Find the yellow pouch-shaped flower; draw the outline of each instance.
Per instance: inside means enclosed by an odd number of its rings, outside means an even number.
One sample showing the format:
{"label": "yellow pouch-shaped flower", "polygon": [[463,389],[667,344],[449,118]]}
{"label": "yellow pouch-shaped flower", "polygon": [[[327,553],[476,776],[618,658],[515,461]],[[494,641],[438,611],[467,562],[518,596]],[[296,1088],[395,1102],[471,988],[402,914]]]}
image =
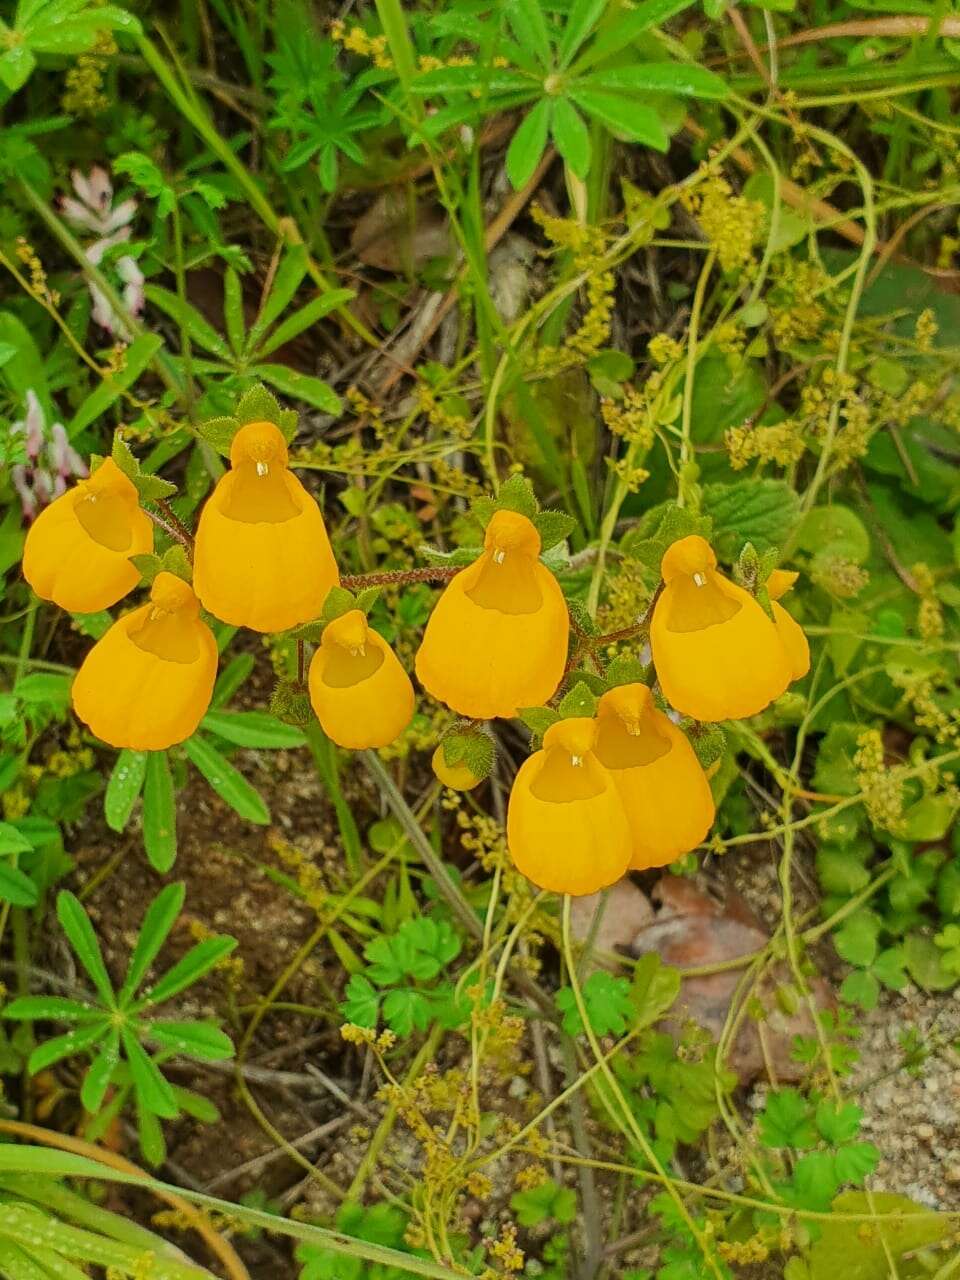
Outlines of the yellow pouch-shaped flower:
{"label": "yellow pouch-shaped flower", "polygon": [[78,613],[97,612],[116,603],[140,582],[140,574],[128,557],[153,552],[153,525],[140,506],[136,487],[108,457],[90,477],[81,481],[42,511],[27,534],[22,561],[24,577],[37,595],[69,611]]}
{"label": "yellow pouch-shaped flower", "polygon": [[414,692],[410,679],[389,645],[367,622],[365,614],[360,609],[354,609],[330,622],[325,628],[309,669],[309,690],[311,703],[324,731],[331,740],[340,746],[354,750],[387,746],[395,740],[409,724],[414,712]]}
{"label": "yellow pouch-shaped flower", "polygon": [[793,571],[777,569],[771,573],[765,584],[771,603],[775,626],[790,660],[793,680],[797,680],[806,675],[810,667],[810,653],[808,640],[802,628],[778,601],[792,588],[799,575]]}
{"label": "yellow pouch-shaped flower", "polygon": [[706,722],[744,718],[757,713],[785,691],[792,677],[792,664],[775,625],[752,595],[716,571],[716,555],[703,537],[692,535],[673,543],[662,558],[661,571],[665,586],[655,605],[650,635],[653,658],[661,688],[667,701],[682,713]]}
{"label": "yellow pouch-shaped flower", "polygon": [[595,755],[598,722],[587,717],[557,721],[545,732],[542,749],[530,756],[519,769],[508,802],[507,833],[509,851],[517,869],[540,888],[573,895],[591,894],[619,880],[629,867],[632,853],[630,830],[622,801],[612,776]]}
{"label": "yellow pouch-shaped flower", "polygon": [[631,868],[636,870],[664,866],[700,845],[714,821],[715,808],[709,783],[693,749],[683,732],[655,705],[649,689],[639,682],[610,689],[599,701],[596,756],[613,777],[628,817],[633,847]]}
{"label": "yellow pouch-shaped flower", "polygon": [[73,709],[95,736],[115,747],[137,750],[162,750],[191,737],[208,708],[216,675],[219,652],[212,631],[200,618],[198,600],[189,585],[170,573],[160,572],[153,583],[149,603],[118,620],[91,649],[80,668],[72,686]]}
{"label": "yellow pouch-shaped flower", "polygon": [[256,422],[242,426],[231,443],[231,470],[219,480],[199,519],[194,560],[194,584],[202,605],[221,621],[263,632],[282,631],[318,617],[329,589],[339,583],[339,575],[318,504],[288,468],[288,449],[281,431],[272,423]]}
{"label": "yellow pouch-shaped flower", "polygon": [[529,518],[509,510],[496,510],[486,529],[483,555],[449,582],[430,616],[416,660],[416,673],[425,690],[460,714],[475,719],[516,716],[518,708],[545,703],[557,689],[563,674],[567,655],[569,624],[565,600],[556,579],[539,560],[540,536]]}

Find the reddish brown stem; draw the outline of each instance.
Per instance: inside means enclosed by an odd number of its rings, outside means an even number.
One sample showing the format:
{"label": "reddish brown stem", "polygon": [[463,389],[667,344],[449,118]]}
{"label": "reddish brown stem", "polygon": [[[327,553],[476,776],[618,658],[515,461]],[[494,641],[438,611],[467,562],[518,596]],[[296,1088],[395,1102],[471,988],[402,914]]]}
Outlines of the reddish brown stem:
{"label": "reddish brown stem", "polygon": [[463,566],[445,567],[436,566],[420,569],[388,571],[377,573],[341,576],[340,585],[351,590],[363,589],[376,586],[401,586],[421,582],[446,582],[456,575]]}

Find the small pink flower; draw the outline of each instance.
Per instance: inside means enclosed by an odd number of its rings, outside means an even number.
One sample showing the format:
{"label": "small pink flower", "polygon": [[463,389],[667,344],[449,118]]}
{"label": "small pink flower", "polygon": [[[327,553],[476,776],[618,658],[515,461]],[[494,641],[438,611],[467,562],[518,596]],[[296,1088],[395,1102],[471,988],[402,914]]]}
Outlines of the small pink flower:
{"label": "small pink flower", "polygon": [[[86,177],[78,170],[72,171],[71,180],[77,198],[63,197],[60,204],[64,217],[75,226],[94,233],[98,238],[83,250],[87,259],[93,266],[99,266],[108,250],[131,239],[132,230],[131,223],[137,211],[137,202],[130,198],[113,207],[113,188],[106,170],[96,165]],[[125,304],[132,315],[139,316],[144,306],[144,278],[133,256],[124,255],[113,264],[124,286],[123,295]],[[93,320],[108,332],[127,336],[122,320],[114,311],[101,290],[89,283],[93,307]]]}

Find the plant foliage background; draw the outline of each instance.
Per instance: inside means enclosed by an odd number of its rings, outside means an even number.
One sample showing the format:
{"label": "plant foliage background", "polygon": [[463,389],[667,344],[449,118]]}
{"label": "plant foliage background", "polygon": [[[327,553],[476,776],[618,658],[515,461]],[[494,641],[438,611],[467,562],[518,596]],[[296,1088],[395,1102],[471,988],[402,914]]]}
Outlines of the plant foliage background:
{"label": "plant foliage background", "polygon": [[[0,935],[3,981],[0,1275],[157,1277],[622,1276],[635,1280],[950,1276],[957,1273],[956,987],[960,979],[960,692],[958,66],[959,17],[941,0],[772,0],[729,7],[720,0],[466,0],[329,9],[295,0],[112,5],[79,0],[10,0],[0,8]],[[452,759],[490,778],[469,793],[441,787],[429,759],[456,718],[423,694],[411,727],[384,752],[343,753],[304,714],[303,659],[314,632],[258,637],[217,622],[221,666],[211,707],[194,737],[167,752],[112,751],[89,736],[68,709],[74,669],[121,610],[68,616],[36,600],[19,573],[26,527],[97,456],[111,455],[158,521],[157,553],[140,570],[185,572],[182,538],[223,469],[236,421],[274,420],[290,443],[292,468],[320,501],[344,579],[408,669],[445,570],[473,559],[494,498],[533,515],[574,619],[575,661],[557,701],[581,715],[615,664],[647,662],[640,633],[669,543],[694,532],[710,539],[726,572],[756,588],[775,563],[800,573],[789,606],[811,640],[811,673],[759,716],[699,733],[718,813],[707,843],[663,872],[644,872],[573,912],[512,869],[503,818],[511,777],[552,720],[546,709],[460,737]],[[898,1089],[954,1087],[913,1133],[874,1101],[892,1079]]]}

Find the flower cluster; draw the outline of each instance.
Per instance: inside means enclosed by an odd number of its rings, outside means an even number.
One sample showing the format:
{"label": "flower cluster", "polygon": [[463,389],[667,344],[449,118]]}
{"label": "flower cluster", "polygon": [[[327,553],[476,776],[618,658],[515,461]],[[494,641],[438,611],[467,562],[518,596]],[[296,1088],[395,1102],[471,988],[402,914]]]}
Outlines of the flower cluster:
{"label": "flower cluster", "polygon": [[[436,774],[449,788],[468,789],[486,778],[493,761],[493,738],[477,723],[496,718],[537,717],[543,744],[519,768],[507,810],[507,845],[516,867],[541,888],[572,894],[592,893],[633,869],[665,865],[702,843],[715,817],[711,790],[698,755],[677,722],[681,715],[706,723],[755,715],[810,666],[806,636],[778,601],[797,575],[775,570],[758,597],[720,573],[711,547],[700,535],[676,539],[664,554],[648,633],[657,685],[651,686],[638,662],[627,660],[597,701],[555,700],[567,673],[571,622],[565,595],[540,555],[569,525],[560,513],[538,512],[531,494],[514,506],[486,500],[485,542],[474,560],[449,578],[428,621],[413,665],[424,690],[462,717],[433,756]],[[183,741],[196,730],[210,703],[218,664],[217,644],[201,610],[231,625],[269,634],[302,627],[317,643],[307,681],[310,704],[328,738],[346,749],[384,748],[397,739],[412,720],[416,698],[409,676],[389,644],[368,623],[364,601],[343,589],[319,506],[289,468],[286,435],[270,421],[249,421],[232,431],[229,466],[199,514],[190,584],[187,558],[155,560],[151,520],[141,507],[137,484],[111,457],[45,509],[31,527],[24,552],[23,573],[38,595],[76,613],[107,609],[138,585],[145,557],[156,564],[148,601],[116,620],[86,656],[73,684],[73,709],[97,737],[119,748],[156,751]]]}

